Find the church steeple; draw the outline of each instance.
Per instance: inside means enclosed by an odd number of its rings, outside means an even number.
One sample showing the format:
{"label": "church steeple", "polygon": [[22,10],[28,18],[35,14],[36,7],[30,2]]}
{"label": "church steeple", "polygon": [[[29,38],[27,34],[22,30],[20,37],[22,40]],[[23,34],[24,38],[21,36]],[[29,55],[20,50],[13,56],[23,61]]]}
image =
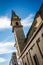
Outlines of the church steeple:
{"label": "church steeple", "polygon": [[15,45],[17,49],[19,56],[22,51],[25,45],[24,43],[25,37],[23,30],[23,26],[22,26],[20,21],[21,19],[16,15],[14,11],[12,11],[12,15],[11,22],[12,28],[14,33],[15,39],[16,44]]}
{"label": "church steeple", "polygon": [[13,33],[14,32],[14,28],[17,27],[22,27],[20,20],[22,20],[14,13],[16,12],[12,11],[12,15],[11,19],[12,23],[11,21],[12,29]]}

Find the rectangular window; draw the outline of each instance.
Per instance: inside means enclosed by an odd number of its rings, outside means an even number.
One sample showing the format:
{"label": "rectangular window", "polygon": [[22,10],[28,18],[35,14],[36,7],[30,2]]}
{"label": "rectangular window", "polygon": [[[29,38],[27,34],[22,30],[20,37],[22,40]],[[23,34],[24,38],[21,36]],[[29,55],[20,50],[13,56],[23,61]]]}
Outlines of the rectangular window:
{"label": "rectangular window", "polygon": [[[43,59],[43,45],[41,45],[43,41],[41,40],[40,39],[39,37],[36,41],[38,48]],[[43,34],[42,35],[43,37]]]}
{"label": "rectangular window", "polygon": [[26,57],[28,62],[28,65],[30,65],[28,55],[28,53],[26,53]]}
{"label": "rectangular window", "polygon": [[38,59],[36,55],[33,56],[33,57],[36,65],[39,65]]}

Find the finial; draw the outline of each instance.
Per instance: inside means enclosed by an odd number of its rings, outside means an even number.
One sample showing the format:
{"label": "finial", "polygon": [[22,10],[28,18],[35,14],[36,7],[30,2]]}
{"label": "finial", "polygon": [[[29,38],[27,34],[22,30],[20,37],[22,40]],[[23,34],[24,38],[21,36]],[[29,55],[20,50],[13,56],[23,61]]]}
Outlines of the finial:
{"label": "finial", "polygon": [[15,13],[12,9],[12,17],[17,15]]}

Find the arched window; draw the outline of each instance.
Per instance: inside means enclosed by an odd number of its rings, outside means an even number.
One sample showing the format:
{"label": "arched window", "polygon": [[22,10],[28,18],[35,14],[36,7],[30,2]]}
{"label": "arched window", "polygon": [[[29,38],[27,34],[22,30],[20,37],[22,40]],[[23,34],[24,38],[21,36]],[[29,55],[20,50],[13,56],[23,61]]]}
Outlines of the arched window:
{"label": "arched window", "polygon": [[42,36],[43,38],[43,34],[42,32]]}
{"label": "arched window", "polygon": [[18,25],[18,22],[16,22],[16,25]]}

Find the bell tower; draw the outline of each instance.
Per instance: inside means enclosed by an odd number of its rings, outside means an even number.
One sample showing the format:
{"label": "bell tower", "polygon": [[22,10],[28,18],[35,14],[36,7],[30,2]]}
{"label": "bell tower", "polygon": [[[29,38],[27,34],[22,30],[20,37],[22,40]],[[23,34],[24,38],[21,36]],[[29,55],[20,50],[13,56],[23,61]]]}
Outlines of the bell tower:
{"label": "bell tower", "polygon": [[15,40],[15,45],[19,56],[22,51],[25,45],[24,43],[25,37],[23,30],[23,26],[22,26],[20,21],[21,19],[16,15],[14,11],[12,11],[11,23],[13,34],[14,32]]}

